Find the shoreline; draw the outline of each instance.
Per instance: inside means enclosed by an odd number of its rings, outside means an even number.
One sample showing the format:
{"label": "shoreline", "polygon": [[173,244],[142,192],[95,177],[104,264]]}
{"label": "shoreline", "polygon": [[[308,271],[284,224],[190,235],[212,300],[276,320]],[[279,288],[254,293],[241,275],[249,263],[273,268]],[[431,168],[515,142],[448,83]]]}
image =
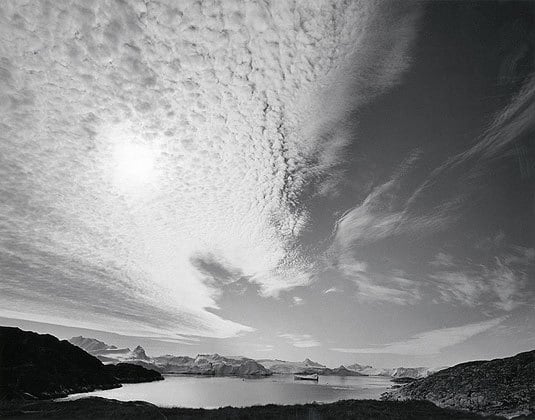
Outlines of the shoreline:
{"label": "shoreline", "polygon": [[[172,374],[166,374],[163,382],[139,384],[124,384],[122,389],[98,391],[87,393],[77,393],[58,399],[58,401],[71,401],[91,397],[97,397],[122,401],[142,400],[155,405],[168,408],[178,406],[185,408],[214,409],[230,406],[237,408],[270,404],[288,406],[298,404],[317,403],[326,404],[349,399],[361,399],[380,400],[383,394],[392,390],[392,384],[388,379],[380,377],[364,377],[352,378],[328,376],[315,383],[293,381],[293,375],[279,375],[262,378],[243,378],[232,376],[215,376]],[[221,394],[219,389],[229,390]]]}

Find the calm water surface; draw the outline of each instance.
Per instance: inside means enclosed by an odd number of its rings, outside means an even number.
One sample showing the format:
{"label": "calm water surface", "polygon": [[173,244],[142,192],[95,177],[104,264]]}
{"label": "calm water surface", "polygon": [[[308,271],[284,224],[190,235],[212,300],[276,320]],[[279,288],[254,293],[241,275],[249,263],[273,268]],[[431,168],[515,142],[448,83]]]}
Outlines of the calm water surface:
{"label": "calm water surface", "polygon": [[352,377],[322,376],[318,383],[306,381],[293,381],[293,375],[275,375],[267,378],[257,379],[246,379],[231,377],[204,377],[181,375],[165,375],[165,381],[136,384],[125,384],[120,388],[73,395],[66,399],[75,399],[90,396],[97,396],[125,401],[142,400],[161,406],[176,406],[196,408],[216,408],[230,405],[238,407],[272,403],[279,404],[292,404],[312,402],[332,402],[343,399],[376,399],[392,385],[388,378],[374,377]]}

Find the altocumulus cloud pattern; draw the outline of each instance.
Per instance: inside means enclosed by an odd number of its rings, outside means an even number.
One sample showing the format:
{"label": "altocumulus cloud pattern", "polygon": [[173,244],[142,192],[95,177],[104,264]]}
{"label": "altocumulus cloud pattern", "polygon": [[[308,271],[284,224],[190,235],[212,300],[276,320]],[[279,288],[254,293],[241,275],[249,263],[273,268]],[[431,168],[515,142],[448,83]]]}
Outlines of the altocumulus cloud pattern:
{"label": "altocumulus cloud pattern", "polygon": [[252,329],[213,314],[222,285],[207,280],[194,260],[207,256],[247,277],[266,297],[311,281],[312,257],[299,242],[300,234],[307,226],[307,197],[334,183],[329,170],[340,161],[346,143],[343,121],[361,105],[397,83],[408,62],[407,53],[413,38],[419,13],[415,5],[381,2],[289,1],[259,2],[229,1],[118,2],[56,1],[31,2],[9,1],[0,3],[0,107],[0,195],[2,291],[0,298],[1,315],[15,314],[29,319],[157,337],[191,334],[213,337],[229,337]]}

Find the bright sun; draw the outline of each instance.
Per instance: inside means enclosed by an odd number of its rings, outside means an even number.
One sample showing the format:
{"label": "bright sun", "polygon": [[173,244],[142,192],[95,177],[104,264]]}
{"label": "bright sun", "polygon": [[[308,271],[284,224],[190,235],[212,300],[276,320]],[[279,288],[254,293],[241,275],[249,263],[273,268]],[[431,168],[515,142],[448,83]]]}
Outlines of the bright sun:
{"label": "bright sun", "polygon": [[146,146],[139,144],[126,142],[117,145],[114,151],[114,169],[116,181],[121,187],[135,187],[150,182],[153,178],[155,174],[154,163],[154,152]]}

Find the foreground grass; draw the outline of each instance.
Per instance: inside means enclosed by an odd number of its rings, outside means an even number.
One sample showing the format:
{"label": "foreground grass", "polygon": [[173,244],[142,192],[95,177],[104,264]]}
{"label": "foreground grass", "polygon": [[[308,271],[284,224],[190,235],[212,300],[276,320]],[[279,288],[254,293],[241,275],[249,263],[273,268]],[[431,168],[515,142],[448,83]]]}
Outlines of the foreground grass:
{"label": "foreground grass", "polygon": [[36,419],[234,419],[305,419],[309,420],[324,419],[361,419],[366,420],[397,419],[423,420],[468,419],[504,419],[500,417],[486,417],[475,414],[440,408],[429,402],[423,401],[388,401],[366,400],[348,400],[327,404],[311,404],[286,406],[276,405],[255,406],[244,408],[227,407],[213,410],[178,408],[162,408],[142,401],[128,402],[92,397],[78,400],[57,402],[49,401],[0,402],[0,417],[4,419],[11,418]]}

